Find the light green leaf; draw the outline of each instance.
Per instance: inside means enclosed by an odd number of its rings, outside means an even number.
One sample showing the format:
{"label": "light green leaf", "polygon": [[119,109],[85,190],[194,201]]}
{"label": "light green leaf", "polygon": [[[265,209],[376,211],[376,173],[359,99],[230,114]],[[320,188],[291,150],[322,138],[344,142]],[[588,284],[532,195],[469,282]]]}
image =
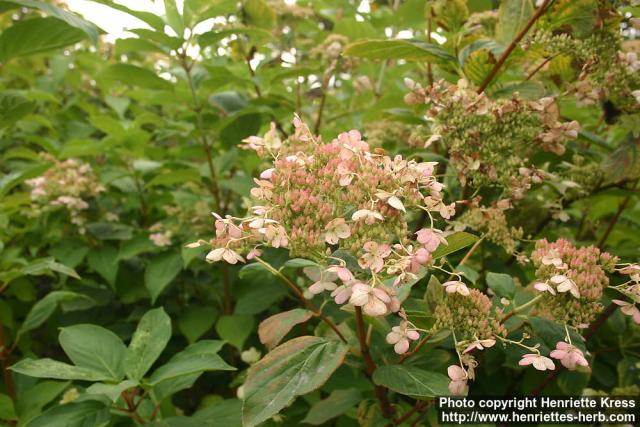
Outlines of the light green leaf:
{"label": "light green leaf", "polygon": [[271,316],[260,323],[258,330],[260,340],[269,350],[277,346],[280,342],[292,328],[298,324],[303,323],[310,319],[312,314],[309,310],[297,308]]}
{"label": "light green leaf", "polygon": [[190,345],[184,350],[173,357],[164,365],[158,368],[151,376],[148,383],[153,386],[163,381],[173,379],[177,377],[208,371],[216,371],[223,370],[228,371],[237,369],[227,364],[217,353],[225,342],[212,340],[205,340]]}
{"label": "light green leaf", "polygon": [[301,422],[314,425],[319,425],[323,424],[329,420],[340,416],[360,402],[362,398],[360,391],[356,389],[348,389],[344,390],[335,390],[326,398],[314,404],[309,411],[306,416]]}
{"label": "light green leaf", "polygon": [[233,314],[235,315],[224,315],[219,318],[216,324],[216,330],[221,338],[228,342],[239,350],[242,350],[244,342],[252,332],[254,321],[253,316],[247,315]]}
{"label": "light green leaf", "polygon": [[275,12],[265,0],[245,0],[243,3],[243,10],[247,23],[256,27],[269,30],[275,26],[276,20],[276,16]]}
{"label": "light green leaf", "polygon": [[0,420],[17,420],[17,418],[14,407],[13,402],[10,397],[5,394],[0,394]]}
{"label": "light green leaf", "polygon": [[79,367],[71,365],[48,358],[34,360],[34,359],[27,358],[22,360],[9,368],[16,373],[38,378],[44,378],[66,380],[101,381],[109,379],[109,375],[87,368]]}
{"label": "light green leaf", "polygon": [[126,354],[126,348],[121,339],[112,332],[106,329],[96,325],[86,324],[81,324],[63,328],[61,331],[59,337],[60,344],[67,355],[76,366],[85,367],[109,376],[113,380],[121,380],[124,376],[124,361]]}
{"label": "light green leaf", "polygon": [[486,281],[488,286],[494,291],[497,296],[501,297],[505,297],[509,299],[513,299],[515,292],[515,284],[512,277],[507,274],[489,272],[486,276]]}
{"label": "light green leaf", "polygon": [[145,285],[151,296],[152,303],[154,303],[163,290],[173,281],[183,268],[183,264],[181,256],[178,252],[170,252],[154,257],[145,269],[144,278]]}
{"label": "light green leaf", "polygon": [[119,399],[122,392],[137,386],[139,384],[138,381],[132,380],[125,380],[117,384],[95,383],[87,388],[86,391],[89,394],[106,395],[112,402],[116,402]]}
{"label": "light green leaf", "polygon": [[273,38],[273,34],[270,32],[260,28],[244,27],[240,27],[236,28],[233,28],[217,31],[206,32],[199,36],[198,41],[201,47],[212,46],[230,35],[241,34],[246,36],[257,45],[263,44]]}
{"label": "light green leaf", "polygon": [[348,350],[346,345],[338,341],[312,336],[302,336],[289,341],[276,348],[256,363],[250,367],[244,387],[245,399],[243,405],[243,427],[253,427],[272,417],[289,404],[296,397],[310,392],[322,386],[336,369],[341,365]]}
{"label": "light green leaf", "polygon": [[54,406],[39,416],[27,423],[25,427],[93,427],[106,426],[110,419],[110,413],[109,408],[103,402],[95,400],[87,400],[79,402],[73,402],[63,405]]}
{"label": "light green leaf", "polygon": [[401,59],[419,61],[445,61],[456,62],[455,57],[439,46],[437,45],[415,40],[364,40],[357,41],[346,46],[344,53],[347,56],[353,56],[371,59]]}
{"label": "light green leaf", "polygon": [[444,302],[445,292],[441,283],[437,277],[432,274],[429,279],[425,296],[429,309],[431,313],[435,313],[436,307]]}
{"label": "light green leaf", "polygon": [[81,30],[75,28],[56,18],[50,17],[43,18],[33,18],[20,21],[5,29],[0,35],[0,62],[5,62],[13,58],[36,54],[64,47],[79,42],[85,37],[85,33]]}
{"label": "light green leaf", "polygon": [[164,0],[165,12],[168,24],[176,33],[179,37],[183,37],[185,29],[183,19],[177,7],[175,0]]}
{"label": "light green leaf", "polygon": [[139,19],[147,24],[151,27],[159,31],[163,31],[165,24],[161,17],[153,13],[144,11],[140,11],[132,9],[117,3],[111,0],[90,0],[98,3],[103,4],[108,6],[114,9],[119,11],[124,12],[134,17]]}
{"label": "light green leaf", "polygon": [[128,377],[135,380],[140,380],[151,367],[156,360],[163,351],[171,336],[171,320],[162,307],[148,311],[143,317],[139,323],[127,350],[125,361],[125,370]]}
{"label": "light green leaf", "polygon": [[478,239],[478,237],[469,233],[463,232],[456,232],[446,237],[448,244],[446,245],[442,244],[434,251],[432,255],[434,259],[440,258],[447,255],[474,244]]}
{"label": "light green leaf", "polygon": [[533,14],[534,10],[533,4],[531,0],[502,0],[498,12],[498,22],[496,25],[496,40],[508,46],[517,34],[525,25]]}
{"label": "light green leaf", "polygon": [[379,366],[373,374],[373,379],[374,383],[388,388],[399,393],[418,399],[449,395],[448,387],[449,381],[447,376],[440,373],[423,370],[416,367],[403,365],[390,365],[386,366]]}
{"label": "light green leaf", "polygon": [[308,267],[318,267],[317,263],[310,260],[299,258],[295,258],[289,260],[285,262],[283,267],[286,268],[292,268],[292,269]]}
{"label": "light green leaf", "polygon": [[129,64],[119,63],[117,64],[113,64],[103,70],[98,76],[99,79],[110,81],[119,81],[125,84],[151,89],[168,90],[172,90],[172,84],[168,81],[163,79],[150,70]]}

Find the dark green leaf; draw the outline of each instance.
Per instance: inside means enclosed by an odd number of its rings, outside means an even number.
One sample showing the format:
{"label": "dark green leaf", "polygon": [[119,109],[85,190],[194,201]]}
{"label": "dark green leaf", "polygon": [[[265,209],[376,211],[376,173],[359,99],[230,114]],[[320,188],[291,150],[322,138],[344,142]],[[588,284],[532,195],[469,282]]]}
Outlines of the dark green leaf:
{"label": "dark green leaf", "polygon": [[244,388],[245,398],[243,408],[243,427],[253,427],[272,417],[285,407],[297,396],[306,394],[322,386],[336,369],[341,365],[349,348],[341,342],[313,336],[302,336],[289,341],[274,349],[249,369]]}
{"label": "dark green leaf", "polygon": [[400,365],[389,365],[387,366],[379,366],[373,374],[373,381],[378,385],[384,386],[399,393],[419,399],[432,397],[449,395],[448,387],[449,381],[448,377],[441,373],[423,370],[412,366]]}
{"label": "dark green leaf", "polygon": [[171,320],[162,307],[148,311],[140,321],[129,345],[125,359],[125,368],[127,376],[131,379],[139,380],[143,377],[163,351],[171,336]]}
{"label": "dark green leaf", "polygon": [[71,26],[63,21],[53,17],[47,17],[43,18],[32,18],[18,22],[3,31],[0,35],[0,62],[5,62],[13,58],[36,54],[64,47],[81,41],[86,35],[83,31]]}

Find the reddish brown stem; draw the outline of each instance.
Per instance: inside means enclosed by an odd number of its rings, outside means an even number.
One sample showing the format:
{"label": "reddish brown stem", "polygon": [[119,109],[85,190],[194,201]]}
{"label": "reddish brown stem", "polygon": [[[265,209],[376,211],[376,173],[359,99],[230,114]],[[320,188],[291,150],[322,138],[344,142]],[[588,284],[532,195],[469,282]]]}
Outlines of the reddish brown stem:
{"label": "reddish brown stem", "polygon": [[7,348],[7,344],[6,339],[4,333],[4,326],[1,320],[0,321],[0,369],[2,369],[3,377],[4,381],[7,391],[8,396],[15,401],[16,397],[15,388],[13,380],[12,374],[9,369],[9,365],[8,361],[11,351],[15,347]]}
{"label": "reddish brown stem", "polygon": [[400,364],[404,363],[407,359],[411,357],[419,351],[428,341],[431,337],[433,335],[428,335],[421,340],[420,340],[413,350],[402,355],[398,363]]}
{"label": "reddish brown stem", "polygon": [[404,422],[411,418],[416,412],[419,412],[428,407],[429,403],[428,401],[418,401],[412,408],[399,418],[392,424],[396,425],[400,425]]}
{"label": "reddish brown stem", "polygon": [[520,31],[512,41],[500,57],[492,69],[481,84],[477,91],[478,94],[482,93],[496,76],[500,69],[517,45],[533,25],[545,12],[551,0],[544,0],[544,1],[527,23]]}
{"label": "reddish brown stem", "polygon": [[[617,210],[604,233],[598,243],[598,248],[603,249],[605,245],[607,240],[617,223],[623,212],[627,207],[631,199],[632,194],[628,194],[619,205]],[[632,187],[634,189],[636,188],[638,181],[636,180]]]}
{"label": "reddish brown stem", "polygon": [[299,300],[317,317],[318,317],[328,325],[344,343],[348,343],[346,339],[332,320],[327,317],[312,303],[308,300],[300,290],[289,278],[273,267],[267,262],[256,256],[255,260],[261,264],[270,272],[277,277],[291,289]]}
{"label": "reddish brown stem", "polygon": [[[365,364],[365,369],[368,377],[371,378],[377,366],[376,365],[370,354],[369,347],[366,340],[366,334],[364,328],[364,321],[361,307],[355,306],[356,329],[361,351]],[[385,387],[374,385],[374,391],[379,402],[382,413],[385,418],[389,419],[393,419],[393,409],[388,400],[387,390]]]}

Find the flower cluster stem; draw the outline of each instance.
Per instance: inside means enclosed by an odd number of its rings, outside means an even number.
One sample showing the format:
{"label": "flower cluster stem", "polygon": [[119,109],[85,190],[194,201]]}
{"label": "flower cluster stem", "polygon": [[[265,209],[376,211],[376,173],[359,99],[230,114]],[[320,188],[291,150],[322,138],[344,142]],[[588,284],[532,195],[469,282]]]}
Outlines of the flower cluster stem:
{"label": "flower cluster stem", "polygon": [[261,264],[272,274],[277,277],[291,289],[299,300],[317,317],[326,323],[344,343],[348,343],[346,339],[332,320],[323,314],[314,304],[309,301],[295,284],[287,277],[268,263],[259,257],[255,257],[254,259]]}
{"label": "flower cluster stem", "polygon": [[[374,360],[372,359],[366,339],[366,334],[364,328],[364,321],[361,307],[355,306],[355,310],[356,328],[360,346],[360,350],[365,363],[365,369],[368,377],[371,378],[377,366]],[[393,409],[390,404],[388,399],[387,390],[385,387],[374,385],[374,390],[377,398],[378,398],[383,416],[388,419],[392,419],[393,415]]]}

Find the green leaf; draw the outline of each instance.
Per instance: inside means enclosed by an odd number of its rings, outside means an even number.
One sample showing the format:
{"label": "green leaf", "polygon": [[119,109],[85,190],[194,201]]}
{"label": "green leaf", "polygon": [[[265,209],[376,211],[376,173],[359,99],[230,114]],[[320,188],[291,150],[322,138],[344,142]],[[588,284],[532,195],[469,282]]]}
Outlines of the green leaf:
{"label": "green leaf", "polygon": [[242,350],[244,343],[252,331],[254,324],[254,320],[253,316],[247,315],[233,314],[235,315],[224,315],[219,318],[216,324],[216,330],[221,338],[228,342],[239,350]]}
{"label": "green leaf", "polygon": [[356,389],[348,389],[344,390],[335,390],[326,398],[314,404],[309,411],[306,416],[301,422],[314,425],[319,425],[323,424],[329,420],[340,416],[360,402],[362,398],[360,391]]}
{"label": "green leaf", "polygon": [[379,366],[373,374],[373,380],[375,384],[383,386],[402,394],[418,399],[449,395],[448,387],[449,381],[447,376],[440,373],[423,370],[412,366],[400,365],[390,365],[386,366]]}
{"label": "green leaf", "polygon": [[37,276],[46,274],[54,271],[60,273],[79,279],[80,277],[73,268],[71,268],[63,264],[57,262],[52,257],[44,258],[31,262],[21,270],[23,275],[32,275]]}
{"label": "green leaf", "polygon": [[436,276],[432,274],[430,278],[428,283],[427,288],[425,295],[426,300],[431,313],[435,313],[436,307],[444,302],[445,296],[445,292],[442,285],[439,280]]}
{"label": "green leaf", "polygon": [[151,296],[152,305],[164,289],[173,281],[183,268],[183,263],[180,253],[176,252],[170,252],[154,257],[145,269],[144,278],[145,285]]}
{"label": "green leaf", "polygon": [[60,344],[71,361],[77,366],[91,369],[109,376],[113,380],[118,381],[124,377],[124,361],[126,354],[126,348],[121,339],[112,332],[97,325],[84,324],[67,327],[62,329],[59,336]]}
{"label": "green leaf", "polygon": [[226,427],[242,427],[242,402],[237,399],[226,399],[228,400],[219,401],[211,405],[199,410],[193,414],[192,419],[201,421],[203,424],[214,420],[218,425]]}
{"label": "green leaf", "polygon": [[56,18],[65,22],[69,25],[83,31],[91,40],[94,44],[98,44],[98,28],[92,23],[71,12],[46,2],[33,0],[7,0],[13,3],[26,7],[38,9]]}
{"label": "green leaf", "polygon": [[102,4],[106,5],[114,9],[119,11],[124,12],[134,17],[139,19],[147,24],[151,27],[159,31],[163,31],[165,24],[162,18],[154,13],[142,11],[134,10],[110,0],[91,0],[93,1]]}
{"label": "green leaf", "polygon": [[95,400],[87,400],[79,402],[73,402],[63,405],[54,406],[39,416],[27,423],[25,427],[78,427],[101,426],[107,425],[110,419],[110,410],[103,402]]}
{"label": "green leaf", "polygon": [[113,288],[115,288],[115,284],[118,271],[119,258],[117,249],[111,246],[106,246],[99,249],[92,249],[87,256],[88,266],[95,271],[106,280],[109,285]]}
{"label": "green leaf", "polygon": [[36,177],[40,175],[51,167],[49,163],[45,163],[30,167],[7,174],[0,178],[0,197],[4,196],[13,188],[28,179]]}
{"label": "green leaf", "polygon": [[[547,346],[549,350],[555,350],[557,342],[564,341],[566,333],[564,326],[545,318],[534,316],[529,316],[527,321],[531,326],[535,334],[534,336],[540,339]],[[584,343],[584,339],[574,330],[570,329],[571,343],[583,351],[586,351]]]}
{"label": "green leaf", "polygon": [[125,380],[117,384],[95,383],[87,388],[86,391],[89,394],[94,394],[107,396],[111,401],[115,403],[121,396],[122,392],[132,388],[138,386],[138,381],[132,380]]}
{"label": "green leaf", "polygon": [[243,406],[243,427],[253,427],[270,418],[292,402],[295,397],[308,393],[321,387],[336,369],[341,365],[348,350],[346,345],[338,341],[312,336],[302,336],[289,341],[276,348],[249,368],[247,378],[244,387],[245,398]]}
{"label": "green leaf", "polygon": [[17,418],[14,407],[13,402],[10,397],[5,394],[0,394],[0,420],[11,420],[9,421],[17,420]]}
{"label": "green leaf", "polygon": [[5,29],[0,36],[0,62],[5,62],[13,58],[36,54],[64,47],[81,41],[85,36],[84,32],[67,24],[59,19],[51,17],[33,18],[20,21]]}
{"label": "green leaf", "polygon": [[173,379],[177,377],[208,371],[216,371],[223,370],[228,371],[237,369],[227,364],[217,353],[225,342],[212,340],[205,340],[190,345],[184,350],[173,357],[164,365],[158,368],[151,376],[148,383],[153,386],[163,381]]}
{"label": "green leaf", "polygon": [[125,370],[127,375],[130,379],[139,380],[143,377],[163,351],[171,336],[171,320],[162,307],[148,311],[143,317],[139,323],[127,350],[125,361]]}
{"label": "green leaf", "polygon": [[189,306],[180,317],[178,321],[178,328],[187,339],[189,343],[193,343],[199,339],[203,335],[214,325],[219,313],[215,308],[209,307]]}
{"label": "green leaf", "polygon": [[260,323],[258,330],[260,341],[270,350],[279,344],[280,342],[293,327],[298,324],[303,323],[310,319],[312,314],[309,310],[298,308],[271,316]]}
{"label": "green leaf", "polygon": [[244,27],[239,27],[237,28],[233,28],[217,31],[212,31],[204,33],[198,37],[198,42],[201,47],[210,46],[216,44],[225,38],[231,35],[241,34],[246,36],[257,45],[261,45],[273,38],[273,34],[266,30],[260,28]]}
{"label": "green leaf", "polygon": [[292,268],[292,269],[308,267],[318,267],[317,263],[310,260],[299,258],[295,258],[289,260],[285,262],[283,267],[286,268]]}
{"label": "green leaf", "polygon": [[130,226],[124,224],[101,222],[87,224],[87,230],[89,234],[101,240],[128,240],[132,238],[133,228]]}
{"label": "green leaf", "polygon": [[508,45],[529,20],[533,14],[534,10],[533,4],[531,0],[502,0],[498,12],[498,22],[496,25],[496,40],[504,44]]}
{"label": "green leaf", "polygon": [[243,3],[243,10],[247,23],[256,27],[269,30],[275,26],[276,20],[276,16],[275,12],[265,0],[245,0]]}
{"label": "green leaf", "polygon": [[35,303],[31,308],[20,328],[17,333],[18,336],[37,328],[45,322],[53,313],[59,304],[81,298],[92,301],[92,299],[84,295],[68,291],[53,291],[48,294],[42,299]]}
{"label": "green leaf", "polygon": [[478,237],[469,233],[463,232],[456,232],[446,237],[448,244],[446,245],[442,244],[434,251],[432,255],[434,259],[440,258],[450,254],[466,247],[474,244],[478,239]]}
{"label": "green leaf", "polygon": [[347,45],[344,52],[345,55],[372,59],[401,59],[419,61],[440,61],[456,62],[456,58],[438,45],[415,40],[362,40]]}
{"label": "green leaf", "polygon": [[165,12],[168,24],[176,33],[178,37],[182,38],[184,34],[185,29],[183,19],[177,7],[175,0],[164,0]]}
{"label": "green leaf", "polygon": [[125,84],[151,89],[166,90],[172,90],[172,84],[168,81],[163,79],[150,70],[129,64],[119,63],[117,64],[113,64],[103,70],[98,76],[99,79],[110,81],[119,81]]}
{"label": "green leaf", "polygon": [[97,371],[87,368],[74,366],[48,358],[33,360],[35,359],[25,358],[9,368],[17,373],[33,377],[66,380],[101,381],[109,379],[109,376]]}
{"label": "green leaf", "polygon": [[486,276],[486,281],[488,286],[494,291],[497,296],[501,297],[505,297],[509,299],[513,299],[515,292],[515,284],[512,277],[507,274],[489,272]]}
{"label": "green leaf", "polygon": [[35,108],[35,104],[19,94],[10,92],[0,93],[0,128],[10,126],[29,113]]}

